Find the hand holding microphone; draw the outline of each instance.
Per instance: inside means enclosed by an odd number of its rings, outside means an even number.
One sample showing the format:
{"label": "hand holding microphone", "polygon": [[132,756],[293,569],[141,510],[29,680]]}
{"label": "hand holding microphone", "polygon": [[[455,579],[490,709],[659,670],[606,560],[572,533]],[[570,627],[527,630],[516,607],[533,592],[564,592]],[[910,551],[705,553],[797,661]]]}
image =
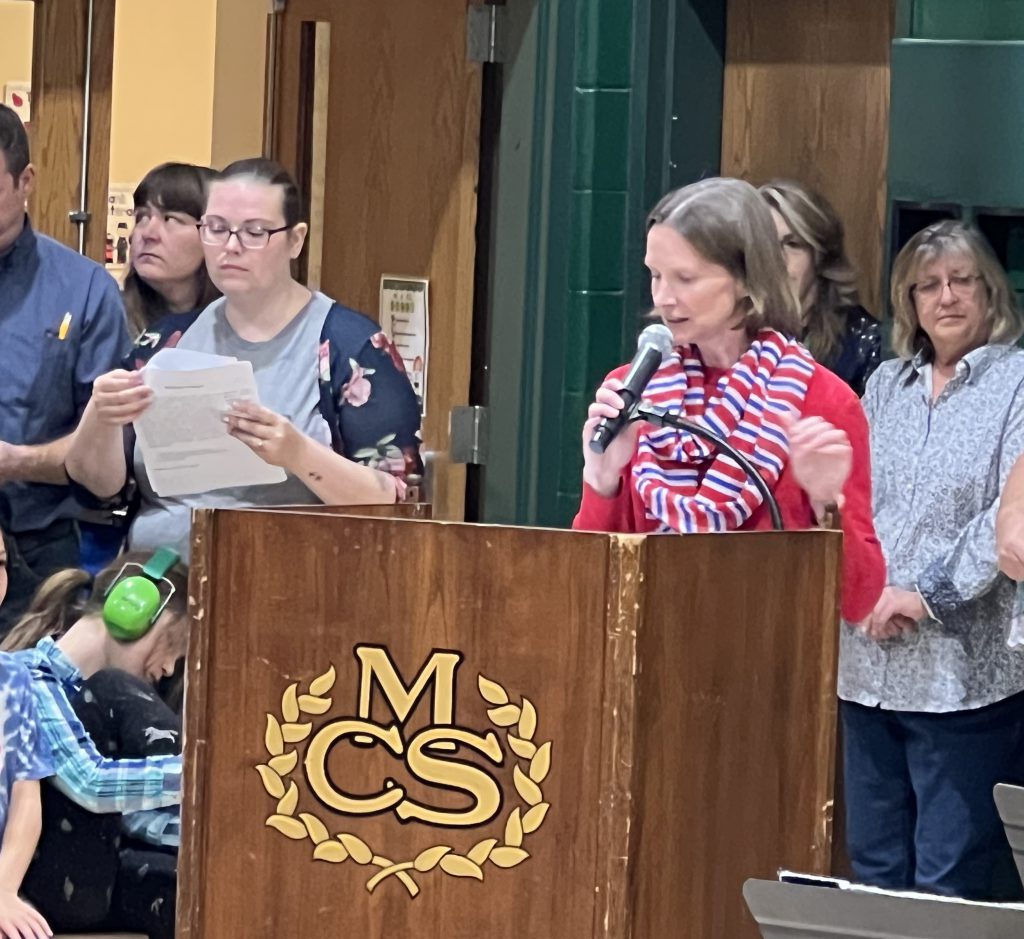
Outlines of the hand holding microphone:
{"label": "hand holding microphone", "polygon": [[663,324],[648,326],[638,338],[638,349],[624,379],[608,379],[599,387],[583,428],[584,480],[599,495],[610,497],[617,492],[622,469],[629,461],[635,447],[638,425],[629,423],[644,390],[665,357],[671,354],[673,346],[671,332]]}

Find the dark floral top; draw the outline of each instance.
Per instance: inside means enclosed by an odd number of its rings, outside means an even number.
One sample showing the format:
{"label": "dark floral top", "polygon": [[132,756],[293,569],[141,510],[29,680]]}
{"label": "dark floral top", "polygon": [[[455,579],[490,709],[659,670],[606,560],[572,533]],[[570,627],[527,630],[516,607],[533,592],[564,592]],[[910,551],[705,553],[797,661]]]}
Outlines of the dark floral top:
{"label": "dark floral top", "polygon": [[880,363],[882,338],[880,323],[860,306],[846,308],[846,326],[838,349],[823,365],[847,383],[859,397],[863,397],[868,379]]}
{"label": "dark floral top", "polygon": [[[318,359],[319,367],[320,412],[330,429],[333,450],[347,458],[391,473],[400,479],[416,483],[424,471],[420,453],[420,425],[421,405],[406,375],[403,362],[390,340],[372,320],[336,302],[327,315],[321,335]],[[125,368],[133,370],[143,367],[158,349],[174,347],[202,310],[165,315],[140,335],[124,363]]]}

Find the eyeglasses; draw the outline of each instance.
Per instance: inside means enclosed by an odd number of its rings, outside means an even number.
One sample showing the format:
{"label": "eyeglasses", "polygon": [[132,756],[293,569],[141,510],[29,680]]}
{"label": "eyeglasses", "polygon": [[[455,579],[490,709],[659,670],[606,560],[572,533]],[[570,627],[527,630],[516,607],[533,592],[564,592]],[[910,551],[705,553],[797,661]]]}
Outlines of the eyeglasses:
{"label": "eyeglasses", "polygon": [[222,247],[228,244],[232,235],[236,235],[242,249],[259,250],[266,247],[272,235],[291,229],[293,226],[289,225],[268,229],[258,224],[248,223],[238,226],[230,226],[223,219],[211,218],[198,223],[201,241],[208,246]]}
{"label": "eyeglasses", "polygon": [[970,275],[953,275],[945,279],[930,279],[913,285],[912,289],[918,298],[931,302],[939,299],[944,289],[948,285],[952,293],[960,298],[969,297],[976,281],[981,279],[980,275],[972,274]]}

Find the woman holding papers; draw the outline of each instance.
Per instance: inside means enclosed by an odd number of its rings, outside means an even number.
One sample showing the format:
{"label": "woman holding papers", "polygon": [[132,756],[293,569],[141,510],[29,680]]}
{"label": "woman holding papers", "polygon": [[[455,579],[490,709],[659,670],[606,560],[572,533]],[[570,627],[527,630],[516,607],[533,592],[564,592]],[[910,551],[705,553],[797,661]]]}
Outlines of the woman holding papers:
{"label": "woman holding papers", "polygon": [[195,506],[237,506],[315,503],[386,504],[402,497],[405,474],[419,474],[419,404],[391,344],[372,321],[295,281],[290,266],[300,253],[307,232],[297,187],[290,175],[274,162],[255,158],[230,165],[213,181],[199,230],[209,276],[224,296],[211,304],[178,336],[166,336],[157,325],[151,348],[171,339],[180,350],[222,356],[251,364],[260,402],[233,401],[223,414],[225,430],[265,464],[283,469],[285,480],[270,484],[224,486],[212,491],[160,496],[148,476],[142,451],[133,439],[127,459],[122,429],[143,416],[154,402],[154,392],[139,371],[117,370],[99,378],[67,458],[68,476],[101,500],[125,494],[128,481],[136,482],[136,507],[127,542],[134,549],[168,543],[187,555],[190,511]]}
{"label": "woman holding papers", "polygon": [[[838,377],[816,363],[794,337],[800,324],[769,209],[753,187],[736,179],[708,179],[666,195],[649,217],[646,258],[656,312],[671,332],[675,348],[649,382],[644,397],[701,423],[725,438],[757,466],[778,502],[784,523],[791,528],[813,527],[840,506],[844,537],[842,615],[856,622],[871,612],[884,584],[884,565],[871,518],[870,475],[866,422],[856,395]],[[689,433],[630,423],[600,455],[589,446],[600,420],[616,417],[625,405],[620,392],[625,369],[617,369],[600,386],[583,429],[584,494],[574,528],[628,532],[709,532],[768,528],[771,524],[762,496],[738,466]]]}

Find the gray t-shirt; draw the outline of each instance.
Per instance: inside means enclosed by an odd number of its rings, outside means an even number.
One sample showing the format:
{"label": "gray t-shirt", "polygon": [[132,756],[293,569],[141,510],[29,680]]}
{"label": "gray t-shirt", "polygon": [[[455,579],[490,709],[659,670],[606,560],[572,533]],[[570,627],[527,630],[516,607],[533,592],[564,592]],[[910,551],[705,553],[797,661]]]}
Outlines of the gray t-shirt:
{"label": "gray t-shirt", "polygon": [[[208,306],[176,344],[179,349],[229,356],[252,364],[261,404],[289,419],[301,433],[330,446],[330,430],[319,409],[318,350],[324,323],[334,301],[317,291],[299,314],[278,334],[265,342],[250,342],[239,337],[226,319],[224,298]],[[316,504],[320,501],[301,480],[290,474],[283,483],[222,489],[193,495],[170,497],[158,497],[150,485],[140,448],[136,442],[134,453],[134,469],[141,496],[140,508],[129,531],[128,543],[131,550],[150,550],[162,545],[174,548],[187,560],[189,555],[189,531],[192,508],[202,507],[235,508],[254,506]]]}

